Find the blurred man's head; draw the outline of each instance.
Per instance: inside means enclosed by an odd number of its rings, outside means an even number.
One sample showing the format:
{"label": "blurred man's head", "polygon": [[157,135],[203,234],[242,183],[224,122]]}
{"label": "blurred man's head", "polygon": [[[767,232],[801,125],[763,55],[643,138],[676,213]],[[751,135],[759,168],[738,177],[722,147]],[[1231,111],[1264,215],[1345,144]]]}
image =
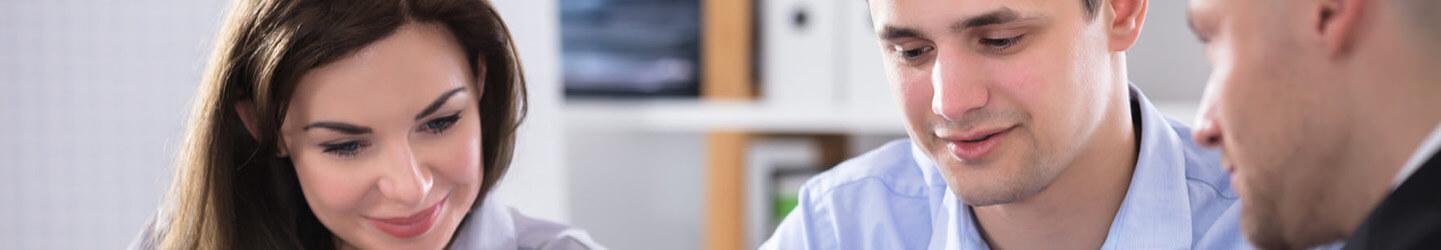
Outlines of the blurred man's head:
{"label": "blurred man's head", "polygon": [[1135,42],[1144,20],[1146,0],[869,0],[869,4],[886,62],[887,75],[901,97],[911,139],[939,166],[948,183],[968,205],[986,205],[1012,202],[1043,190],[1074,162],[1087,156],[1099,134],[1117,130],[1111,126],[1119,119],[1129,127],[1126,77],[1123,52]]}
{"label": "blurred man's head", "polygon": [[1190,20],[1192,28],[1206,45],[1213,68],[1196,137],[1198,142],[1222,149],[1226,167],[1235,177],[1233,185],[1243,198],[1242,225],[1251,241],[1264,248],[1296,248],[1329,242],[1347,236],[1389,189],[1389,182],[1438,117],[1436,100],[1441,99],[1435,76],[1441,31],[1436,13],[1441,10],[1441,1],[1428,0],[1190,0]]}

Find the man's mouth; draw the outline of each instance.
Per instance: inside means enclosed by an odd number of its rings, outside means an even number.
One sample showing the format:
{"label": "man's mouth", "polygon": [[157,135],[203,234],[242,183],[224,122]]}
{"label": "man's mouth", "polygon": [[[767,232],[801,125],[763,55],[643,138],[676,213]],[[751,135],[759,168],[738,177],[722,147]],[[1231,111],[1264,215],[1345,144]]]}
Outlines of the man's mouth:
{"label": "man's mouth", "polygon": [[949,135],[938,135],[944,140],[951,154],[960,160],[967,161],[976,161],[988,157],[1002,140],[1007,135],[1017,127],[1011,126],[997,129],[989,129],[977,130],[965,133]]}
{"label": "man's mouth", "polygon": [[969,143],[974,143],[984,141],[1000,133],[991,133],[993,134],[988,134],[978,138],[971,140],[960,140],[960,142]]}

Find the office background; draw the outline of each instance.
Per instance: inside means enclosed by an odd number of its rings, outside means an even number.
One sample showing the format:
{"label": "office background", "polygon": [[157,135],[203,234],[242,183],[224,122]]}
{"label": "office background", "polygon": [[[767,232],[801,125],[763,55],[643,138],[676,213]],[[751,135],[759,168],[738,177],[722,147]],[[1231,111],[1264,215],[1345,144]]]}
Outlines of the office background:
{"label": "office background", "polygon": [[[156,208],[167,185],[186,114],[227,1],[209,0],[9,0],[0,2],[0,249],[116,249],[129,243]],[[718,127],[759,130],[769,134],[840,134],[849,139],[840,141],[851,155],[904,135],[897,120],[868,121],[855,126],[822,123],[848,120],[835,117],[818,117],[813,113],[834,111],[834,100],[788,102],[781,96],[796,95],[772,79],[799,79],[775,75],[764,48],[791,43],[764,17],[793,3],[814,1],[756,0],[757,56],[760,96],[757,101],[719,104],[672,96],[640,100],[567,96],[563,65],[573,65],[563,57],[561,5],[603,1],[540,0],[495,0],[497,6],[514,33],[530,85],[531,111],[520,135],[516,161],[497,192],[500,200],[534,216],[571,223],[588,230],[598,241],[616,249],[699,249],[707,247],[708,181],[710,131]],[[1186,1],[1153,0],[1141,42],[1129,52],[1131,79],[1177,119],[1189,122],[1209,70],[1200,47],[1185,26],[1184,13]],[[764,191],[788,185],[765,182],[770,166],[817,166],[815,141],[781,137],[760,137],[745,144],[746,188],[745,231],[739,246],[752,247],[766,236],[769,212]],[[888,96],[869,97],[849,95],[842,106],[874,106],[870,109],[846,110],[865,118],[899,117]],[[864,46],[835,45],[864,69],[868,60],[854,60],[879,51],[855,51]],[[839,93],[866,93],[861,89],[885,88],[883,83],[859,82],[860,87],[832,86]],[[827,25],[828,11],[844,12],[845,6],[811,13],[817,25]],[[822,69],[821,73],[845,81],[865,78]]]}

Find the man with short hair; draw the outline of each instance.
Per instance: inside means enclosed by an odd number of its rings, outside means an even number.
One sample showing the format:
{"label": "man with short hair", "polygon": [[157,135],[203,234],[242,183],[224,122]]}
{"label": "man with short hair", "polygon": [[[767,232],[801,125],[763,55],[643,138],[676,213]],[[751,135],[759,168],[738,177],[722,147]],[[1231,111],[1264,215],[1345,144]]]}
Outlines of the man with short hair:
{"label": "man with short hair", "polygon": [[1243,200],[1242,227],[1251,242],[1265,249],[1303,248],[1343,240],[1349,249],[1441,249],[1441,158],[1436,155],[1441,143],[1441,14],[1441,0],[1191,0],[1189,9],[1193,31],[1205,42],[1215,69],[1207,90],[1196,140],[1223,151],[1225,169],[1235,177],[1233,184]]}
{"label": "man with short hair", "polygon": [[885,58],[887,76],[900,98],[910,139],[890,143],[813,178],[800,191],[799,204],[786,218],[762,249],[1246,249],[1237,227],[1236,195],[1229,188],[1229,176],[1217,167],[1218,155],[1191,142],[1187,127],[1167,119],[1128,81],[1125,54],[1140,34],[1148,0],[869,0],[870,10]]}

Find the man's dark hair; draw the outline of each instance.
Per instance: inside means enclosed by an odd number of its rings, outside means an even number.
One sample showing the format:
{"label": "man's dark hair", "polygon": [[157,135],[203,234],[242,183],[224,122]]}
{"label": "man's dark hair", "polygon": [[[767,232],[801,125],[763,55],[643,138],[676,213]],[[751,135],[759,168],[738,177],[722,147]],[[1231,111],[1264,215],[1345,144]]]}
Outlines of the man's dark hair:
{"label": "man's dark hair", "polygon": [[[1081,0],[1086,14],[1085,16],[1088,20],[1096,16],[1098,6],[1102,0]],[[866,0],[867,4],[870,0]],[[1432,0],[1425,0],[1430,1]],[[869,6],[866,7],[869,8]]]}

